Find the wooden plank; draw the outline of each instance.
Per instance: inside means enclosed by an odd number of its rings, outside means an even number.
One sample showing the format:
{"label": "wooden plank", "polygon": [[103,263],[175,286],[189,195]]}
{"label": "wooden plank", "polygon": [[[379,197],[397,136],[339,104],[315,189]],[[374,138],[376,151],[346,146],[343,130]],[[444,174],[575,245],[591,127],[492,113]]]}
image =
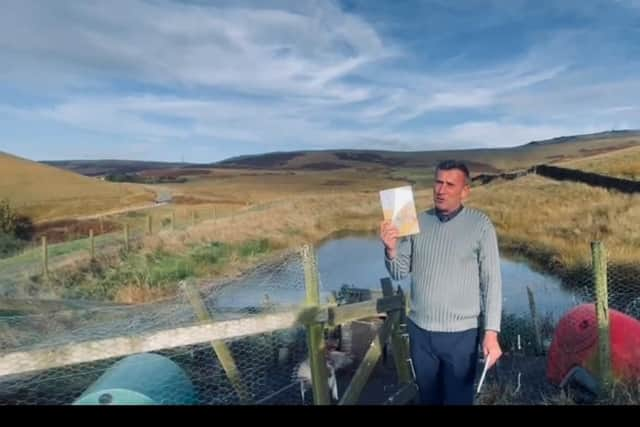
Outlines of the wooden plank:
{"label": "wooden plank", "polygon": [[[330,403],[328,380],[328,375],[325,356],[324,323],[314,323],[307,326],[307,335],[312,383],[314,404],[319,405],[326,405]],[[312,246],[306,245],[303,249],[303,259],[305,276],[306,302],[306,307],[315,307],[319,306],[320,300],[318,275],[314,250]]]}
{"label": "wooden plank", "polygon": [[[239,398],[244,403],[250,403],[253,399],[249,391],[243,381],[232,354],[227,345],[221,340],[215,340],[210,343],[217,357]],[[183,290],[186,294],[198,318],[203,322],[211,321],[212,317],[204,304],[198,290],[191,281],[183,281],[180,285]]]}
{"label": "wooden plank", "polygon": [[0,376],[47,369],[129,355],[198,344],[218,340],[222,340],[265,333],[299,326],[302,319],[316,318],[323,311],[317,309],[310,311],[304,310],[255,316],[247,318],[209,323],[193,326],[177,328],[136,336],[120,337],[66,345],[51,348],[28,351],[14,352],[0,355]]}
{"label": "wooden plank", "polygon": [[357,403],[361,393],[369,377],[380,357],[381,357],[383,344],[385,343],[391,331],[393,323],[396,322],[400,314],[400,311],[394,311],[384,322],[372,342],[365,356],[338,405],[354,405]]}
{"label": "wooden plank", "polygon": [[395,310],[399,310],[404,308],[403,301],[401,296],[393,295],[395,296],[385,297],[375,300],[365,301],[357,303],[343,305],[329,308],[329,325],[334,326],[369,317],[375,317],[380,314]]}

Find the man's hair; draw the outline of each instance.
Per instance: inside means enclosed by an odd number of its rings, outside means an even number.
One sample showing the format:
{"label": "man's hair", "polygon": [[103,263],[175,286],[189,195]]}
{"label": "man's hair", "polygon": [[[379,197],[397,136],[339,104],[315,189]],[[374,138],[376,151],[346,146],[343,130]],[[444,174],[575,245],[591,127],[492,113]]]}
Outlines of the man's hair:
{"label": "man's hair", "polygon": [[465,177],[465,183],[468,184],[470,183],[470,174],[468,168],[464,162],[456,160],[446,160],[439,162],[435,170],[435,174],[441,170],[452,170],[456,169],[462,171]]}

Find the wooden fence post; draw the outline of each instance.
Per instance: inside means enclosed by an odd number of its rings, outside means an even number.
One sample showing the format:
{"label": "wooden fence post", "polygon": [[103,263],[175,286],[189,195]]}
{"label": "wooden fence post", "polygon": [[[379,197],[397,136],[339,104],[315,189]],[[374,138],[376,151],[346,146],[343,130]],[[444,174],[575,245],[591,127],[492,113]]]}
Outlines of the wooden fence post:
{"label": "wooden fence post", "polygon": [[130,224],[126,223],[124,225],[124,246],[125,252],[128,252],[129,250],[129,225]]}
{"label": "wooden fence post", "polygon": [[602,388],[600,393],[607,393],[612,383],[611,358],[609,323],[608,294],[607,285],[607,260],[606,249],[601,241],[595,241],[591,243],[592,255],[593,274],[596,296],[596,314],[598,323],[599,349],[598,354],[600,377]]}
{"label": "wooden fence post", "polygon": [[176,223],[175,211],[172,210],[171,215],[171,230],[174,231],[175,231],[175,221]]}
{"label": "wooden fence post", "polygon": [[338,405],[353,405],[357,404],[362,391],[382,354],[383,348],[392,330],[394,323],[398,321],[400,315],[400,311],[396,310],[385,320],[378,331],[346,390],[345,391]]}
{"label": "wooden fence post", "polygon": [[[320,323],[307,324],[307,335],[310,369],[311,369],[313,393],[314,404],[319,405],[325,405],[330,403],[328,383],[328,375],[325,357],[324,324]],[[315,255],[313,247],[309,245],[305,245],[302,250],[302,254],[304,266],[306,295],[306,304],[307,308],[319,306],[320,302],[318,273],[316,263]]]}
{"label": "wooden fence post", "polygon": [[[382,354],[385,345],[396,327],[400,323],[402,313],[404,309],[401,305],[397,309],[389,311],[386,318],[373,339],[363,359],[339,402],[339,405],[353,405],[357,404],[362,391]],[[392,348],[394,351],[394,359],[400,360],[405,359],[404,362],[408,362],[408,356],[402,356],[408,353],[404,342],[400,342],[397,336],[395,342],[392,339]],[[398,365],[396,360],[396,366],[400,377],[399,382],[405,381],[410,374],[409,370],[410,366],[403,367]],[[383,290],[383,294],[393,294],[391,283],[389,278],[381,279],[381,285]],[[411,384],[410,380],[404,384]]]}
{"label": "wooden fence post", "polygon": [[151,215],[147,215],[147,234],[150,235],[152,234],[152,217]]}
{"label": "wooden fence post", "polygon": [[47,281],[49,280],[48,263],[48,249],[47,238],[45,234],[41,239],[42,243],[42,271],[44,280]]}
{"label": "wooden fence post", "polygon": [[90,252],[90,259],[92,262],[95,258],[95,246],[93,229],[90,229],[89,232]]}
{"label": "wooden fence post", "polygon": [[[394,364],[395,364],[399,382],[402,384],[410,383],[413,379],[410,370],[409,359],[409,355],[402,336],[402,324],[405,324],[404,308],[399,312],[401,313],[393,323],[391,335],[391,347],[393,351]],[[393,289],[391,281],[389,278],[383,278],[381,281],[382,292],[385,297],[393,296]],[[401,288],[398,288],[398,294],[403,296]],[[391,313],[388,314],[390,317]]]}
{"label": "wooden fence post", "polygon": [[527,286],[527,291],[530,310],[532,321],[532,325],[535,338],[535,354],[539,355],[543,354],[543,347],[542,343],[540,327],[537,315],[537,311],[535,303],[534,295],[529,286]]}

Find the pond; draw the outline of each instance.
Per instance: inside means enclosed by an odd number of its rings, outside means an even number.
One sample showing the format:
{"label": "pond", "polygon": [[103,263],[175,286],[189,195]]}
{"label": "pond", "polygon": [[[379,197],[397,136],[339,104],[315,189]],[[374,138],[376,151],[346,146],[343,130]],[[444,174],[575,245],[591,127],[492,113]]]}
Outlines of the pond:
{"label": "pond", "polygon": [[[321,298],[324,303],[332,291],[338,292],[343,285],[376,290],[380,290],[380,279],[389,276],[383,261],[383,245],[377,237],[344,237],[327,241],[316,248],[320,280]],[[529,305],[527,293],[527,286],[532,290],[538,314],[557,319],[570,308],[579,303],[579,296],[563,288],[559,279],[553,276],[539,273],[530,268],[525,262],[508,259],[503,257],[501,263],[503,286],[503,308],[505,313],[529,317]],[[266,294],[269,301],[280,304],[297,304],[303,301],[305,296],[303,267],[299,261],[259,270],[225,287],[216,293],[214,305],[220,308],[240,308],[260,306],[264,302]],[[409,288],[409,278],[401,281],[393,281],[394,287],[401,286],[406,292]]]}

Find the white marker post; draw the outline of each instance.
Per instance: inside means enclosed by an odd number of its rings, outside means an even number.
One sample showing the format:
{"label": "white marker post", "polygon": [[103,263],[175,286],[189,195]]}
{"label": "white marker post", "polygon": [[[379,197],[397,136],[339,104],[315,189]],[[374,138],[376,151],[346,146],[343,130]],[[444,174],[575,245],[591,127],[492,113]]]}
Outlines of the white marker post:
{"label": "white marker post", "polygon": [[485,379],[486,374],[489,366],[490,361],[490,357],[488,356],[487,355],[485,362],[482,374],[478,385],[476,394],[479,394],[480,392]]}

